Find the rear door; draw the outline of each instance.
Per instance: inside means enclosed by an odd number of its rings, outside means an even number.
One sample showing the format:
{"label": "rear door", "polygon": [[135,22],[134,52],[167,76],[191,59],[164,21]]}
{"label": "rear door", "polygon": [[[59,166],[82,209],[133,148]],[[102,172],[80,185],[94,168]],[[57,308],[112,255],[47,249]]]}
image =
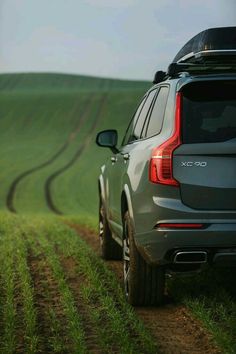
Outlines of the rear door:
{"label": "rear door", "polygon": [[126,172],[127,168],[129,164],[130,154],[129,154],[132,143],[137,140],[141,136],[139,134],[143,126],[147,114],[157,90],[152,90],[142,101],[132,119],[130,123],[126,133],[121,147],[118,153],[114,154],[111,158],[107,171],[108,175],[108,192],[109,214],[109,219],[116,223],[121,224],[120,216],[121,208],[121,195],[123,186],[122,184],[123,176]]}
{"label": "rear door", "polygon": [[203,81],[193,82],[185,86],[182,90],[183,97],[182,106],[182,144],[174,153],[174,159],[173,163],[174,169],[174,176],[180,183],[181,196],[183,203],[192,208],[204,210],[236,210],[236,80],[215,80],[213,81]]}

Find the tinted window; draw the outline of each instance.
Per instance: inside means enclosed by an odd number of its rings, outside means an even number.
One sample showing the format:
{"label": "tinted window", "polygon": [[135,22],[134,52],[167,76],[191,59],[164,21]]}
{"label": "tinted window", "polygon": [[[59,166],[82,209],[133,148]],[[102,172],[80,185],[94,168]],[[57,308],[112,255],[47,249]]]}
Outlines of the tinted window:
{"label": "tinted window", "polygon": [[141,102],[129,125],[124,138],[122,144],[122,145],[126,145],[130,140],[130,137],[132,132],[134,128],[140,113],[145,101],[147,97],[145,96],[143,100]]}
{"label": "tinted window", "polygon": [[169,91],[168,87],[161,87],[155,102],[152,109],[150,116],[146,134],[146,137],[150,137],[160,133],[164,117],[165,109],[168,96],[168,91]]}
{"label": "tinted window", "polygon": [[236,81],[213,81],[211,82],[203,82],[190,84],[184,89],[183,108],[183,143],[189,143],[223,142],[236,137]]}
{"label": "tinted window", "polygon": [[131,139],[134,140],[140,139],[141,137],[142,130],[148,113],[152,103],[154,97],[157,91],[158,90],[154,90],[150,92],[144,105],[139,116],[134,129]]}

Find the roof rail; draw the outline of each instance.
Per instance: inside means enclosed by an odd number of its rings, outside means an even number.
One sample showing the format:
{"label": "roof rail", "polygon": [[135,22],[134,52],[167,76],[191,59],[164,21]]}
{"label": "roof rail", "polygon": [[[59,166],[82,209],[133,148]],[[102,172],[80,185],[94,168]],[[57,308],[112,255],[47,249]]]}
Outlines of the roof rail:
{"label": "roof rail", "polygon": [[177,54],[171,64],[170,64],[166,73],[162,71],[158,71],[155,75],[153,83],[156,84],[163,81],[168,77],[173,78],[183,73],[194,74],[192,75],[221,74],[232,73],[236,74],[236,27],[222,27],[220,28],[212,28],[201,32],[188,41]]}
{"label": "roof rail", "polygon": [[229,74],[236,74],[236,62],[234,63],[197,63],[199,64],[191,63],[171,63],[168,68],[167,72],[161,71],[157,71],[153,80],[153,84],[157,84],[163,81],[168,78],[174,78],[178,77],[184,73],[189,75],[193,75],[198,76],[196,75]]}
{"label": "roof rail", "polygon": [[232,73],[236,74],[236,62],[234,63],[206,63],[202,64],[202,63],[197,64],[191,63],[171,63],[168,68],[167,73],[168,77],[175,77],[179,75],[181,73],[186,72],[193,75],[197,75],[216,74],[223,74]]}

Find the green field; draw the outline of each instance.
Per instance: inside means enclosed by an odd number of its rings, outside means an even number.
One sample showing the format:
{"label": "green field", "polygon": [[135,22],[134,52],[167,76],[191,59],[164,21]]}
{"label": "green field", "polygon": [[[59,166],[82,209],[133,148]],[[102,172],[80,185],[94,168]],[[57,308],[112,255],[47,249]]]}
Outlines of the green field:
{"label": "green field", "polygon": [[[97,131],[111,127],[116,127],[123,134],[126,125],[144,91],[148,87],[148,83],[142,82],[131,82],[61,75],[32,75],[1,75],[0,80],[0,127],[1,135],[0,158],[2,170],[0,182],[2,187],[0,193],[0,205],[2,209],[9,208],[20,213],[45,213],[52,212],[51,206],[64,214],[70,215],[83,214],[90,216],[96,215],[97,195],[97,179],[100,164],[108,155],[108,151],[97,149],[94,143]],[[45,195],[46,189],[52,204],[48,205]],[[51,177],[55,172],[57,176]]]}
{"label": "green field", "polygon": [[0,217],[1,242],[0,247],[1,252],[0,257],[1,266],[0,270],[1,288],[0,302],[1,308],[0,346],[1,353],[13,353],[17,352],[26,353],[86,353],[90,352],[111,353],[137,353],[139,349],[144,353],[157,353],[157,348],[147,330],[126,302],[114,275],[80,238],[77,233],[54,218],[40,217],[35,217],[31,219],[18,216],[12,217],[3,213]]}
{"label": "green field", "polygon": [[[96,133],[100,130],[111,128],[118,129],[120,140],[140,99],[151,83],[96,78],[83,76],[52,74],[0,74],[0,161],[1,165],[0,184],[0,353],[45,353],[49,352],[66,353],[157,353],[159,347],[131,307],[126,304],[122,291],[114,275],[76,233],[63,222],[80,223],[96,230],[98,205],[97,180],[100,166],[110,154],[108,150],[97,148],[95,144]],[[196,278],[168,280],[168,288],[173,302],[183,303],[213,336],[215,340],[225,353],[236,353],[236,288],[233,273],[227,270],[219,272],[207,270]]]}

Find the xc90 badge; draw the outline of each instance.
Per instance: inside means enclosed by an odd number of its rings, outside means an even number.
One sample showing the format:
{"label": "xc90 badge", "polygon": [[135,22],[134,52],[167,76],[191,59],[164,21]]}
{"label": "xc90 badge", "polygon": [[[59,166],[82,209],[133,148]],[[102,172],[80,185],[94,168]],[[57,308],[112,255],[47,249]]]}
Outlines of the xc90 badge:
{"label": "xc90 badge", "polygon": [[195,161],[197,162],[189,161],[185,161],[181,162],[181,167],[205,167],[207,166],[207,162],[203,161]]}

